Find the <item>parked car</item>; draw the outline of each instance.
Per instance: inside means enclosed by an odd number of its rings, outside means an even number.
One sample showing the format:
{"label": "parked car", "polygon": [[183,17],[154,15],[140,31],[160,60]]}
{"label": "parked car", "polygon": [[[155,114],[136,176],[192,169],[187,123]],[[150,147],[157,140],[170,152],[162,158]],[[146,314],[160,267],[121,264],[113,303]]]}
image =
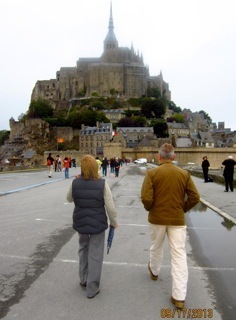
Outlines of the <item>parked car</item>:
{"label": "parked car", "polygon": [[140,158],[133,161],[135,162],[133,163],[138,164],[147,164],[147,159],[145,158]]}

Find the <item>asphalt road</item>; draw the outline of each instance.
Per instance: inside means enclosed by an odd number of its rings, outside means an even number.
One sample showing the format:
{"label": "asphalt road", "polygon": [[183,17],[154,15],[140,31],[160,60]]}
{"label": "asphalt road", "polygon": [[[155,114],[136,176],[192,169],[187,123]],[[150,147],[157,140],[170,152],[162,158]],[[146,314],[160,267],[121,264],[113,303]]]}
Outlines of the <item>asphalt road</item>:
{"label": "asphalt road", "polygon": [[[175,319],[200,318],[219,320],[231,320],[220,305],[217,296],[217,288],[206,272],[208,268],[207,262],[197,258],[194,243],[189,226],[187,243],[189,274],[189,280],[185,314],[178,314],[170,302],[171,290],[170,259],[167,241],[165,247],[163,267],[157,283],[151,280],[147,270],[150,243],[147,216],[140,202],[140,190],[146,168],[132,164],[121,167],[120,178],[115,178],[113,174],[106,178],[111,188],[118,212],[118,228],[115,232],[113,244],[108,256],[105,252],[100,294],[91,300],[86,298],[85,291],[79,286],[78,271],[78,236],[71,227],[73,204],[66,203],[66,193],[72,180],[64,179],[62,172],[54,174],[52,179],[47,179],[47,172],[21,173],[15,173],[0,175],[0,238],[0,264],[1,268],[0,283],[0,318],[11,320],[75,320],[119,320],[153,320],[167,318]],[[79,169],[71,169],[71,175],[78,173]],[[205,265],[198,265],[204,261]],[[196,248],[201,249],[198,243]]]}

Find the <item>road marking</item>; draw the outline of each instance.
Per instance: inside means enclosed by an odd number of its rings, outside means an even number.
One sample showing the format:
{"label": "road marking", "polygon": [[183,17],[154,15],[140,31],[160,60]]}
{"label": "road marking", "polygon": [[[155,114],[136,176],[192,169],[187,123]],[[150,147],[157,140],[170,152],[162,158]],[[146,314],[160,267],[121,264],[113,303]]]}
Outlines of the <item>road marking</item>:
{"label": "road marking", "polygon": [[119,197],[140,197],[137,195],[129,195],[131,196],[123,195],[119,195]]}
{"label": "road marking", "polygon": [[[53,222],[58,222],[58,220],[54,219],[55,220],[51,219],[47,219],[37,218],[34,220],[38,221]],[[63,220],[64,222],[68,222],[69,221]],[[62,221],[61,219],[60,222]]]}
{"label": "road marking", "polygon": [[118,208],[140,208],[140,206],[115,206]]}
{"label": "road marking", "polygon": [[17,259],[22,260],[30,260],[30,258],[25,256],[21,256],[11,255],[6,255],[0,254],[0,257],[5,258]]}
{"label": "road marking", "polygon": [[150,225],[144,224],[125,224],[119,223],[119,226],[128,226],[143,227],[147,227]]}
{"label": "road marking", "polygon": [[206,230],[220,230],[223,228],[209,227],[187,227],[187,229],[191,229]]}
{"label": "road marking", "polygon": [[66,178],[59,178],[61,179],[56,179],[48,181],[43,182],[38,184],[28,186],[16,189],[3,192],[0,192],[0,196],[1,196],[17,192],[33,188],[41,186],[47,184],[52,183],[58,181],[64,180]]}
{"label": "road marking", "polygon": [[[107,261],[103,261],[104,266],[105,265],[118,266],[137,267],[147,268],[147,264],[137,263],[117,262]],[[208,267],[188,266],[188,269],[194,270],[207,271],[235,271],[236,269],[232,267],[224,267],[218,268]],[[32,258],[24,256],[8,255],[0,254],[0,257],[5,258],[15,259],[22,260],[32,260]],[[53,262],[72,263],[72,264],[76,263],[77,265],[78,261],[79,260],[63,259],[53,259]],[[171,267],[171,265],[162,265],[162,268],[166,268],[170,269]]]}
{"label": "road marking", "polygon": [[[149,227],[149,225],[147,224],[125,224],[119,223],[119,226],[123,226],[140,227]],[[187,227],[185,228],[190,229],[207,230],[219,230],[220,228],[203,227]],[[41,221],[52,222],[58,221],[59,220],[53,219],[49,219],[39,218],[34,219],[37,221]]]}
{"label": "road marking", "polygon": [[[104,265],[119,266],[138,267],[147,268],[147,264],[137,263],[118,262],[104,261],[103,262]],[[235,268],[227,267],[219,268],[205,267],[201,267],[189,266],[188,269],[206,271],[234,271],[236,270]],[[70,263],[78,263],[78,260],[59,259],[54,259],[53,261],[57,262]],[[170,269],[171,267],[171,265],[162,265],[162,268],[166,268]]]}

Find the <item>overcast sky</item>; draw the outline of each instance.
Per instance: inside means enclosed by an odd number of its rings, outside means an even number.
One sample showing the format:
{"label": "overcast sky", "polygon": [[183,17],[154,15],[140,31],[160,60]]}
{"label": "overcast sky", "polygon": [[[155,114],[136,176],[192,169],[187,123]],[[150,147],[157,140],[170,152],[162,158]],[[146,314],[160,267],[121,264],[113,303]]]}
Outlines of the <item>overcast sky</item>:
{"label": "overcast sky", "polygon": [[[114,31],[120,47],[133,45],[135,50],[143,54],[144,61],[149,67],[150,76],[158,75],[162,69],[163,79],[168,82],[172,95],[172,100],[177,106],[195,111],[205,110],[215,123],[225,121],[225,127],[236,131],[236,37],[235,0],[112,0],[113,11]],[[37,80],[43,80],[54,79],[58,70],[62,67],[74,67],[79,57],[100,57],[103,51],[103,42],[107,33],[110,10],[110,0],[0,0],[0,39],[1,43],[0,56],[1,60],[0,87],[0,130],[9,129],[9,120],[12,116],[17,121],[19,115],[27,111],[30,101],[32,90]]]}

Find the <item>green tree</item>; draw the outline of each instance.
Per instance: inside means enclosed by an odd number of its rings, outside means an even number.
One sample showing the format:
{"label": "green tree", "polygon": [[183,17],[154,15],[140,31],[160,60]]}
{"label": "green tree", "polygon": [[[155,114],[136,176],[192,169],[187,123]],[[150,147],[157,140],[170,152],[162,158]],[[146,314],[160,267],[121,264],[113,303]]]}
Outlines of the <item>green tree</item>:
{"label": "green tree", "polygon": [[109,120],[105,115],[103,112],[91,110],[84,110],[80,112],[77,110],[75,110],[69,114],[68,119],[68,125],[72,126],[72,127],[80,129],[82,124],[86,125],[87,126],[96,126],[96,121],[108,123],[110,121]]}
{"label": "green tree", "polygon": [[55,112],[54,113],[54,117],[50,118],[43,119],[46,121],[52,126],[54,126],[63,127],[68,126],[68,122],[67,117],[68,111],[64,110],[59,110]]}
{"label": "green tree", "polygon": [[164,120],[160,119],[158,120],[156,120],[153,124],[154,134],[155,134],[157,138],[162,138],[169,137],[168,131],[168,127],[166,122]]}
{"label": "green tree", "polygon": [[95,101],[93,102],[92,103],[92,108],[95,110],[101,110],[105,109],[105,108],[104,104],[100,101]]}
{"label": "green tree", "polygon": [[92,92],[91,96],[95,97],[99,97],[99,94],[95,91],[93,92]]}
{"label": "green tree", "polygon": [[142,101],[141,111],[144,116],[149,119],[154,118],[162,118],[166,111],[166,103],[165,99],[160,98],[156,99],[148,98],[144,98]]}
{"label": "green tree", "polygon": [[5,130],[1,130],[0,133],[0,145],[3,145],[5,141],[9,139],[10,133],[10,131]]}
{"label": "green tree", "polygon": [[130,117],[125,117],[123,118],[118,122],[117,127],[134,127],[136,126],[135,123],[134,119],[133,119]]}
{"label": "green tree", "polygon": [[134,121],[137,127],[145,127],[146,125],[147,120],[146,117],[142,116],[135,116],[131,118],[134,120]]}
{"label": "green tree", "polygon": [[86,93],[86,91],[84,90],[82,90],[78,92],[77,95],[79,97],[84,97]]}
{"label": "green tree", "polygon": [[125,114],[127,117],[138,116],[142,116],[141,113],[141,111],[139,110],[132,110],[128,109],[130,110],[124,110]]}
{"label": "green tree", "polygon": [[116,96],[120,93],[115,89],[113,88],[109,90],[111,91],[110,92],[111,96]]}
{"label": "green tree", "polygon": [[19,122],[20,121],[24,121],[27,116],[25,115],[27,114],[21,113],[18,117]]}
{"label": "green tree", "polygon": [[181,108],[176,106],[176,105],[173,101],[169,101],[168,103],[168,107],[169,109],[175,111],[173,112],[181,114],[182,113],[182,109]]}
{"label": "green tree", "polygon": [[34,100],[30,102],[29,108],[27,112],[27,117],[30,118],[39,118],[43,119],[45,118],[49,118],[53,116],[53,109],[49,103],[48,101],[39,99],[40,100]]}
{"label": "green tree", "polygon": [[209,113],[207,113],[203,110],[202,110],[198,112],[200,113],[198,114],[203,114],[204,118],[204,119],[208,120],[209,123],[212,123],[212,119],[211,118],[208,114]]}
{"label": "green tree", "polygon": [[122,102],[121,104],[120,100],[116,99],[115,98],[111,106],[113,109],[117,109],[122,108]]}
{"label": "green tree", "polygon": [[158,88],[148,88],[147,91],[147,96],[149,97],[160,98],[161,96],[160,89]]}
{"label": "green tree", "polygon": [[185,119],[184,116],[184,115],[176,113],[177,114],[175,114],[172,116],[173,120],[177,123],[183,123]]}
{"label": "green tree", "polygon": [[131,98],[128,100],[128,104],[132,107],[140,107],[142,102],[142,99],[138,98]]}

